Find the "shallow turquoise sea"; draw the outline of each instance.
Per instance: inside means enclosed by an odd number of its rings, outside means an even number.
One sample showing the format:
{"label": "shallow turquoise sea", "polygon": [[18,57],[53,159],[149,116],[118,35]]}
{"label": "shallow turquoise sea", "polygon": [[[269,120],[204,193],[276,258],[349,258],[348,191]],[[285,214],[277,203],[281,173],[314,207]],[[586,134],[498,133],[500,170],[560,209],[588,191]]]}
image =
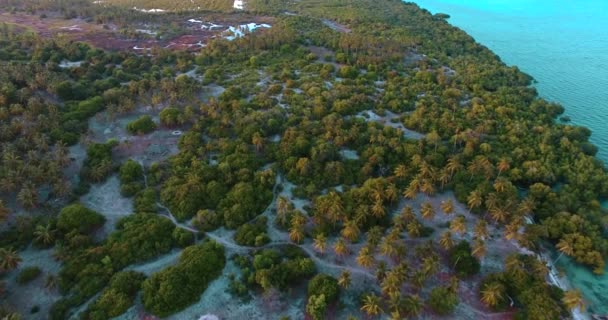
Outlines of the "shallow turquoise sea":
{"label": "shallow turquoise sea", "polygon": [[[449,22],[465,31],[500,56],[507,65],[515,65],[535,78],[540,97],[562,104],[574,124],[586,126],[593,131],[591,141],[599,147],[598,157],[608,163],[608,0],[411,0],[433,13],[446,13],[451,16]],[[608,314],[608,267],[602,277],[595,276],[583,268],[562,257],[557,264],[564,271],[573,285],[582,291],[592,312]]]}

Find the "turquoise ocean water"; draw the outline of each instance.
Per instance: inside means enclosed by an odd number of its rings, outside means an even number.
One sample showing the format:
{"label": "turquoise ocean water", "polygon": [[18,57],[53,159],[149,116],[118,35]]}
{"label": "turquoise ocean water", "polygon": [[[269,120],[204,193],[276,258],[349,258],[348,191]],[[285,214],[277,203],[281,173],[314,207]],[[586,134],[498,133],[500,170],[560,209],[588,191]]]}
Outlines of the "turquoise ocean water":
{"label": "turquoise ocean water", "polygon": [[[412,0],[420,6],[434,13],[446,13],[451,16],[449,22],[465,31],[500,56],[507,65],[515,65],[535,78],[540,97],[562,104],[574,124],[586,126],[593,131],[591,141],[599,147],[598,157],[608,163],[608,0]],[[573,285],[582,291],[592,312],[608,314],[608,268],[603,276],[595,276],[583,268],[562,257],[558,262],[558,267],[562,268]]]}

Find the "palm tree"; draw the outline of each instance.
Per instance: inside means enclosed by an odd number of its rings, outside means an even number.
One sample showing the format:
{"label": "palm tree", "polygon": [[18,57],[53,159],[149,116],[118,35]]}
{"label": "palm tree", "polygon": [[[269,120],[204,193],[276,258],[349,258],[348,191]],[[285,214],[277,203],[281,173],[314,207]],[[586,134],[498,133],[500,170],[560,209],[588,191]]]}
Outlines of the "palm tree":
{"label": "palm tree", "polygon": [[280,225],[284,225],[286,221],[287,217],[287,214],[290,208],[291,204],[289,200],[285,197],[280,195],[277,199],[276,204],[277,216]]}
{"label": "palm tree", "polygon": [[444,189],[445,185],[449,183],[451,179],[452,176],[451,175],[447,170],[441,170],[438,179],[441,184],[441,189]]}
{"label": "palm tree", "polygon": [[35,239],[37,242],[47,246],[53,243],[54,242],[54,238],[55,230],[53,230],[51,225],[49,224],[45,224],[47,225],[37,225],[34,232]]}
{"label": "palm tree", "polygon": [[567,239],[563,238],[557,243],[556,248],[560,251],[560,255],[555,259],[554,263],[558,261],[564,253],[565,254],[569,256],[573,256],[574,254],[574,249],[570,243]]}
{"label": "palm tree", "polygon": [[409,199],[413,199],[417,197],[418,191],[420,187],[420,181],[417,177],[410,182],[410,183],[406,189],[403,193],[403,196]]}
{"label": "palm tree", "polygon": [[445,169],[452,175],[457,171],[461,169],[462,167],[457,157],[455,156],[449,158],[446,166]]}
{"label": "palm tree", "polygon": [[506,179],[502,178],[497,178],[493,185],[494,189],[498,192],[504,192],[512,185],[511,182]]}
{"label": "palm tree", "polygon": [[452,233],[449,231],[445,231],[447,232],[443,233],[439,240],[439,244],[446,250],[447,250],[451,249],[454,245],[454,240],[453,242]]}
{"label": "palm tree", "polygon": [[348,240],[352,242],[356,241],[359,238],[360,234],[360,230],[356,221],[354,220],[347,220],[344,224],[344,226],[341,232],[341,235]]}
{"label": "palm tree", "polygon": [[503,159],[500,159],[497,165],[498,172],[498,176],[500,176],[501,173],[510,169],[510,165],[509,161],[505,158],[501,158]]}
{"label": "palm tree", "polygon": [[21,189],[17,196],[17,199],[21,205],[25,208],[30,209],[36,207],[38,200],[38,194],[34,185],[30,183],[28,183]]}
{"label": "palm tree", "polygon": [[14,269],[19,265],[22,260],[19,256],[16,251],[12,249],[0,248],[0,272],[6,272]]}
{"label": "palm tree", "polygon": [[292,241],[296,243],[300,243],[303,240],[304,236],[304,228],[305,218],[300,214],[296,214],[292,217],[291,222],[291,226],[289,230],[289,236]]}
{"label": "palm tree", "polygon": [[339,284],[342,288],[346,289],[350,286],[351,282],[351,273],[347,270],[343,270],[338,279],[338,286]]}
{"label": "palm tree", "polygon": [[429,220],[433,219],[435,215],[435,211],[431,203],[428,202],[424,202],[421,207],[421,216],[425,219]]}
{"label": "palm tree", "polygon": [[426,194],[426,195],[431,196],[435,194],[435,187],[433,183],[430,179],[424,179],[420,187],[420,191],[421,191]]}
{"label": "palm tree", "polygon": [[327,243],[327,239],[325,235],[322,233],[318,233],[320,234],[317,234],[313,241],[313,246],[316,250],[322,254],[325,252],[326,247]]}
{"label": "palm tree", "polygon": [[423,306],[423,305],[422,301],[418,295],[414,294],[409,296],[405,298],[405,308],[407,312],[407,314],[413,317],[415,317],[421,313]]}
{"label": "palm tree", "polygon": [[481,219],[479,219],[474,228],[474,237],[481,239],[486,239],[488,236],[487,224],[485,220]]}
{"label": "palm tree", "polygon": [[405,222],[410,222],[414,220],[415,220],[415,215],[413,210],[411,206],[405,206],[402,210],[400,214],[403,218]]}
{"label": "palm tree", "polygon": [[389,258],[393,258],[396,256],[397,252],[397,247],[395,241],[391,238],[387,236],[383,238],[382,242],[380,244],[380,253]]}
{"label": "palm tree", "polygon": [[429,256],[424,258],[423,260],[422,267],[422,271],[427,277],[434,274],[438,271],[439,265],[439,261],[437,256],[435,255],[431,255]]}
{"label": "palm tree", "polygon": [[450,199],[446,200],[441,202],[441,208],[443,212],[447,215],[449,215],[453,213],[454,211],[454,204],[452,200]]}
{"label": "palm tree", "polygon": [[4,204],[4,203],[1,199],[0,202],[0,222],[5,220],[7,219],[9,215],[9,211]]}
{"label": "palm tree", "polygon": [[505,208],[504,208],[496,206],[491,208],[490,208],[489,212],[491,217],[496,221],[494,222],[503,222],[507,219],[508,213]]}
{"label": "palm tree", "polygon": [[407,168],[404,164],[400,164],[395,168],[394,173],[395,177],[402,179],[406,177],[407,175]]}
{"label": "palm tree", "polygon": [[584,311],[585,309],[585,303],[582,296],[581,292],[577,289],[578,290],[569,290],[565,292],[562,301],[567,308],[571,310],[578,308],[580,309],[578,310]]}
{"label": "palm tree", "polygon": [[372,267],[375,261],[372,251],[368,246],[364,246],[360,251],[356,259],[356,262],[361,266],[368,269]]}
{"label": "palm tree", "polygon": [[383,312],[381,307],[380,306],[380,298],[373,293],[372,293],[365,295],[361,309],[361,311],[363,311],[369,316],[374,316],[378,315]]}
{"label": "palm tree", "polygon": [[420,223],[418,221],[414,220],[407,224],[407,230],[410,237],[415,238],[420,236],[421,229],[422,227]]}
{"label": "palm tree", "polygon": [[344,242],[343,238],[339,238],[334,245],[334,250],[335,254],[339,257],[342,257],[350,253],[349,252],[349,251],[345,241]]}
{"label": "palm tree", "polygon": [[466,231],[465,217],[461,215],[460,215],[450,222],[450,230],[456,233],[458,233],[462,236]]}
{"label": "palm tree", "polygon": [[392,296],[399,292],[402,283],[395,273],[389,272],[387,276],[382,280],[381,287],[382,293],[388,296]]}
{"label": "palm tree", "polygon": [[257,152],[261,151],[262,147],[263,149],[263,145],[264,141],[263,138],[259,132],[257,132],[253,134],[252,139],[252,143],[255,147]]}
{"label": "palm tree", "polygon": [[378,218],[382,218],[386,213],[382,201],[376,201],[373,206],[372,205],[371,211],[374,217]]}
{"label": "palm tree", "polygon": [[473,190],[469,195],[467,199],[467,203],[470,209],[474,209],[480,207],[482,203],[483,199],[483,197],[480,191],[476,190]]}
{"label": "palm tree", "polygon": [[475,239],[473,243],[472,250],[471,254],[477,258],[480,259],[486,254],[486,248],[483,240],[479,239]]}
{"label": "palm tree", "polygon": [[491,307],[496,307],[503,298],[505,288],[501,283],[497,282],[492,282],[494,283],[487,284],[483,290],[481,290],[481,301],[487,305]]}

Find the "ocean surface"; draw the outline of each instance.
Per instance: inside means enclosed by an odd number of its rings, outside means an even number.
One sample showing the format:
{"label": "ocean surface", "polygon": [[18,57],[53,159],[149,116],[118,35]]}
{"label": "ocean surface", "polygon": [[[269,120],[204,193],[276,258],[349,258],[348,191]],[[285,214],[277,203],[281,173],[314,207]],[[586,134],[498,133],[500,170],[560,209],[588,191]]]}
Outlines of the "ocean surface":
{"label": "ocean surface", "polygon": [[[465,31],[494,52],[508,65],[516,65],[523,71],[534,77],[536,87],[541,97],[562,104],[566,109],[565,114],[572,119],[572,124],[585,126],[593,130],[591,141],[599,147],[598,157],[608,163],[608,0],[410,0],[433,13],[446,13],[451,16],[449,22]],[[582,291],[591,312],[608,314],[608,267],[603,276],[596,276],[562,256],[557,264],[564,272],[574,286]]]}

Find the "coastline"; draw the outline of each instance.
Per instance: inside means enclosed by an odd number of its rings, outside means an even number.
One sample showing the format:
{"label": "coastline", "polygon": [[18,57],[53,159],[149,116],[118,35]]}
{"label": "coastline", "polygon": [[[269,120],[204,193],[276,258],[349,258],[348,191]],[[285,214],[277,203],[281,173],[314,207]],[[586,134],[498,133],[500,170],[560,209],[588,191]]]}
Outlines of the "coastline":
{"label": "coastline", "polygon": [[[552,258],[549,250],[543,249],[541,253],[536,255],[538,260],[546,262],[546,263],[549,268],[548,278],[548,282],[556,286],[565,291],[570,290],[574,288],[567,277],[566,275],[560,276],[560,275],[554,262],[555,262]],[[592,318],[590,314],[586,310],[584,311],[579,308],[576,308],[570,311],[574,320],[591,320]]]}

